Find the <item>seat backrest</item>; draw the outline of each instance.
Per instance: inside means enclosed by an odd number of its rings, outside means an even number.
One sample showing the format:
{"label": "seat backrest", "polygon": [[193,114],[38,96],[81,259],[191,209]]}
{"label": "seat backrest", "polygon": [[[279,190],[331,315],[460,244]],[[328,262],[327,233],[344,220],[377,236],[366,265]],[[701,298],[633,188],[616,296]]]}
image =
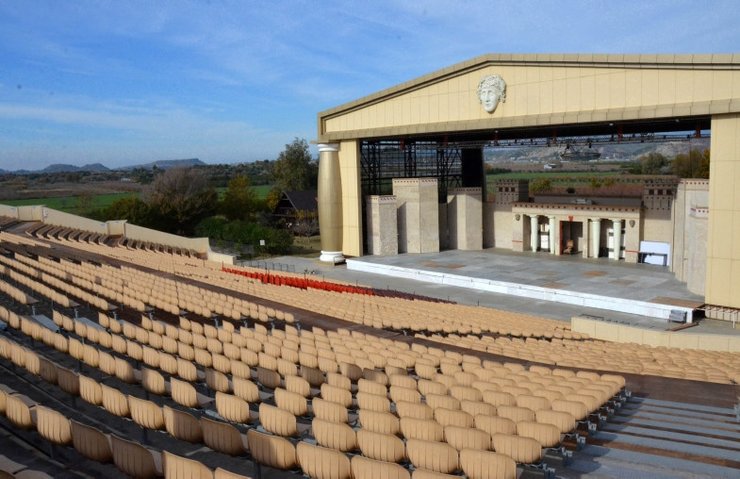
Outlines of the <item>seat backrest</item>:
{"label": "seat backrest", "polygon": [[326,374],[327,383],[333,386],[344,389],[349,390],[351,389],[352,384],[351,380],[347,377],[340,373],[334,372],[330,372]]}
{"label": "seat backrest", "polygon": [[473,417],[469,414],[460,410],[454,410],[443,408],[438,408],[434,410],[434,419],[443,426],[454,425],[465,427],[473,427],[474,421]]}
{"label": "seat backrest", "polygon": [[461,467],[469,479],[487,479],[491,478],[510,479],[515,479],[517,475],[516,462],[511,458],[505,455],[499,453],[472,449],[463,449],[460,453],[460,463]]}
{"label": "seat backrest", "polygon": [[157,430],[164,429],[164,419],[161,407],[152,401],[137,398],[129,395],[128,400],[131,416],[134,422],[147,429]]}
{"label": "seat backrest", "polygon": [[451,396],[461,401],[465,400],[470,401],[482,401],[482,394],[479,390],[469,386],[455,385],[451,386],[449,392]]}
{"label": "seat backrest", "polygon": [[398,434],[400,430],[400,423],[398,418],[391,413],[374,411],[363,409],[359,409],[358,414],[359,422],[362,428],[375,432],[387,434]]}
{"label": "seat backrest", "polygon": [[561,438],[559,428],[554,425],[528,421],[522,421],[517,423],[517,435],[519,436],[532,438],[539,442],[542,447],[554,447],[560,444]]}
{"label": "seat backrest", "polygon": [[163,451],[162,458],[164,475],[165,479],[214,479],[214,473],[206,466],[200,462],[195,460],[175,455],[167,451]]}
{"label": "seat backrest", "polygon": [[537,463],[542,457],[542,448],[539,442],[531,438],[497,433],[492,435],[493,447],[495,451],[510,457],[518,463],[524,464]]}
{"label": "seat backrest", "polygon": [[192,384],[172,377],[170,380],[172,399],[179,404],[191,408],[199,407],[196,390]]}
{"label": "seat backrest", "polygon": [[214,391],[219,392],[229,393],[231,390],[231,383],[227,375],[221,372],[211,368],[207,368],[205,372],[206,382],[209,388]]}
{"label": "seat backrest", "polygon": [[101,384],[97,381],[83,375],[79,375],[79,380],[80,396],[82,399],[90,404],[97,405],[102,405],[102,391]]}
{"label": "seat backrest", "polygon": [[333,422],[346,423],[348,422],[348,413],[347,408],[339,404],[319,398],[314,398],[312,401],[312,406],[314,417],[324,420]]}
{"label": "seat backrest", "polygon": [[482,393],[482,401],[497,407],[506,405],[511,406],[516,405],[516,400],[515,396],[509,393],[501,391],[491,390],[487,390]]}
{"label": "seat backrest", "polygon": [[400,386],[391,385],[389,389],[391,399],[395,402],[404,401],[408,402],[421,403],[421,395],[416,388],[413,389]]}
{"label": "seat backrest", "polygon": [[187,412],[171,408],[168,406],[163,406],[163,416],[166,430],[169,434],[178,439],[194,443],[202,442],[203,435],[200,423],[197,418]]}
{"label": "seat backrest", "polygon": [[333,386],[327,383],[321,384],[321,396],[323,399],[331,401],[342,405],[349,408],[352,404],[352,395],[351,391],[339,387]]}
{"label": "seat backrest", "polygon": [[579,401],[573,401],[566,399],[559,399],[551,402],[552,410],[557,411],[566,412],[572,415],[577,420],[583,420],[589,415],[589,409],[585,404]]}
{"label": "seat backrest", "polygon": [[492,416],[496,415],[496,407],[487,403],[480,401],[470,401],[464,400],[460,402],[460,409],[474,417],[479,414],[487,415]]}
{"label": "seat backrest", "polygon": [[390,400],[384,395],[378,395],[367,392],[358,391],[356,394],[357,404],[359,409],[383,412],[390,412]]}
{"label": "seat backrest", "polygon": [[122,417],[130,417],[130,411],[127,396],[116,389],[101,383],[102,397],[102,404],[105,409],[112,414]]}
{"label": "seat backrest", "polygon": [[286,390],[300,395],[306,398],[310,396],[311,392],[311,387],[309,383],[303,378],[299,376],[295,375],[287,375],[284,381]]}
{"label": "seat backrest", "polygon": [[214,479],[252,479],[251,476],[246,476],[232,472],[226,470],[221,468],[216,468],[214,472]]}
{"label": "seat backrest", "polygon": [[139,478],[151,478],[162,475],[161,466],[161,459],[157,459],[158,454],[137,443],[123,439],[111,433],[110,437],[113,460],[117,468],[126,474]]}
{"label": "seat backrest", "polygon": [[449,409],[454,410],[460,409],[460,401],[453,397],[446,394],[446,393],[442,395],[433,393],[426,394],[425,400],[428,405],[434,409],[441,408]]}
{"label": "seat backrest", "polygon": [[294,436],[298,433],[297,428],[296,417],[289,412],[265,403],[261,403],[259,407],[259,416],[260,422],[264,429],[274,434],[282,436]]}
{"label": "seat backrest", "polygon": [[383,396],[387,396],[387,389],[385,385],[366,379],[359,379],[357,383],[358,385],[358,392],[363,392]]}
{"label": "seat backrest", "polygon": [[237,396],[217,391],[215,397],[216,410],[222,417],[228,421],[239,423],[248,423],[250,420],[249,404],[244,400]]}
{"label": "seat backrest", "polygon": [[417,381],[412,377],[407,375],[399,374],[393,374],[388,377],[389,379],[389,384],[392,386],[396,386],[410,389],[417,390]]}
{"label": "seat backrest", "polygon": [[417,468],[427,469],[435,472],[446,473],[450,473],[456,471],[459,467],[459,457],[456,449],[446,443],[420,440],[416,439],[409,439],[406,444],[407,455],[412,464]]}
{"label": "seat backrest", "polygon": [[257,380],[264,388],[274,389],[281,386],[281,378],[279,374],[276,370],[272,370],[259,366],[254,369],[256,369],[256,376]]}
{"label": "seat backrest", "polygon": [[410,479],[410,474],[408,470],[398,464],[394,463],[371,459],[360,455],[356,455],[351,459],[352,474],[354,479]]}
{"label": "seat backrest", "polygon": [[6,396],[6,416],[13,424],[21,428],[28,429],[35,428],[36,424],[36,413],[35,415],[36,402],[22,394],[14,394]]}
{"label": "seat backrest", "polygon": [[157,371],[149,368],[142,368],[142,385],[145,390],[157,395],[163,395],[167,394],[167,390],[166,381],[163,375]]}
{"label": "seat backrest", "polygon": [[440,442],[444,440],[444,427],[432,419],[426,419],[406,417],[402,417],[400,420],[400,428],[403,435],[406,439],[419,439],[429,441],[435,441]]}
{"label": "seat backrest", "polygon": [[302,365],[300,371],[301,377],[307,380],[312,387],[320,387],[325,381],[325,377],[323,372],[317,368],[308,366]]}
{"label": "seat backrest", "polygon": [[523,407],[502,405],[497,407],[497,416],[509,419],[517,423],[521,421],[532,421],[536,418],[533,410]]}
{"label": "seat backrest", "polygon": [[497,416],[479,415],[474,416],[474,425],[476,429],[479,429],[491,435],[498,433],[509,434],[511,435],[516,434],[516,423],[509,419]]}
{"label": "seat backrest", "polygon": [[444,429],[444,440],[458,451],[465,449],[489,450],[491,443],[491,437],[488,433],[478,429],[454,426],[446,426]]}
{"label": "seat backrest", "polygon": [[255,429],[250,429],[247,433],[247,437],[249,450],[253,459],[259,463],[267,466],[285,470],[293,469],[297,465],[297,461],[295,448],[291,442],[284,438],[265,433],[259,432]]}
{"label": "seat backrest", "polygon": [[107,462],[113,459],[109,437],[94,427],[82,424],[74,420],[70,420],[71,432],[73,446],[79,453],[88,458],[98,462]]}
{"label": "seat backrest", "polygon": [[344,453],[336,450],[314,445],[301,441],[296,448],[297,458],[301,468],[309,477],[319,479],[351,479],[351,468],[350,461]]}
{"label": "seat backrest", "polygon": [[58,365],[56,366],[57,372],[57,383],[62,390],[67,393],[76,396],[78,396],[80,392],[80,383],[78,374],[67,368]]}
{"label": "seat backrest", "polygon": [[233,425],[219,421],[213,420],[204,416],[200,418],[200,424],[202,431],[203,442],[210,448],[216,451],[231,455],[237,456],[245,454],[248,450],[245,446],[240,433]]}
{"label": "seat backrest", "polygon": [[433,419],[434,415],[433,409],[429,406],[425,404],[402,401],[398,401],[396,404],[396,411],[399,417],[402,418],[406,417],[420,419]]}
{"label": "seat backrest", "polygon": [[394,435],[374,432],[366,429],[359,429],[356,434],[358,446],[364,456],[381,461],[396,462],[400,462],[404,460],[406,456],[404,443],[401,439]]}
{"label": "seat backrest", "polygon": [[116,377],[124,382],[132,384],[137,382],[137,377],[136,372],[134,368],[129,362],[121,358],[117,357],[115,358],[116,364]]}
{"label": "seat backrest", "polygon": [[318,444],[322,446],[341,451],[354,451],[357,447],[356,433],[350,426],[344,423],[331,422],[316,418],[312,420],[312,433]]}
{"label": "seat backrest", "polygon": [[306,398],[300,394],[291,392],[281,388],[276,388],[274,391],[274,396],[275,402],[278,407],[287,411],[296,416],[305,416],[308,412],[308,406]]}
{"label": "seat backrest", "polygon": [[72,442],[72,436],[70,420],[62,414],[54,410],[41,405],[36,406],[37,424],[37,430],[40,435],[46,439],[56,444],[67,445]]}
{"label": "seat backrest", "polygon": [[536,412],[536,421],[539,423],[555,425],[561,433],[567,433],[575,429],[576,425],[576,420],[572,415],[566,412],[547,410],[540,410]]}

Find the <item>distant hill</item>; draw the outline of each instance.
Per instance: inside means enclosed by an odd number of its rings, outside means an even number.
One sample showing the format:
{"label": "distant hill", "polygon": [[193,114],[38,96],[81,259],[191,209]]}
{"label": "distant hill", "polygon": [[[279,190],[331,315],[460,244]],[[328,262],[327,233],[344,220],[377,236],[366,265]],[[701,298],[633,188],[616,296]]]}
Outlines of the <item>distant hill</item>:
{"label": "distant hill", "polygon": [[163,160],[155,161],[150,163],[127,166],[121,167],[117,169],[126,171],[136,169],[136,168],[151,169],[155,166],[160,169],[167,169],[181,167],[203,166],[207,164],[196,158],[191,159],[169,160]]}
{"label": "distant hill", "polygon": [[90,164],[78,167],[78,166],[67,164],[52,164],[39,171],[45,173],[51,173],[74,172],[86,171],[95,172],[100,172],[111,171],[106,167],[98,162],[94,164]]}

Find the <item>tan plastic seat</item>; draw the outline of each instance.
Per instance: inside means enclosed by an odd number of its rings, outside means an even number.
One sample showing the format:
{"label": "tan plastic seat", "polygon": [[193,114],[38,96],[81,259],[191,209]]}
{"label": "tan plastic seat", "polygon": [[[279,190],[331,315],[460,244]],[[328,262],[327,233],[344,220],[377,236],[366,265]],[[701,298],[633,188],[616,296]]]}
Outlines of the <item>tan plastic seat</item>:
{"label": "tan plastic seat", "polygon": [[346,424],[327,421],[320,419],[314,418],[311,425],[312,433],[318,444],[325,447],[345,452],[355,450],[357,446],[356,434],[354,430]]}
{"label": "tan plastic seat", "polygon": [[122,417],[130,417],[130,411],[127,396],[116,389],[101,383],[102,397],[102,404],[105,409],[112,414]]}
{"label": "tan plastic seat", "polygon": [[17,393],[15,394],[6,396],[6,417],[16,426],[26,429],[31,429],[36,427],[36,402],[22,394]]}
{"label": "tan plastic seat", "polygon": [[113,461],[118,469],[131,476],[144,479],[152,478],[163,475],[161,455],[160,453],[146,448],[137,443],[120,438],[112,433],[110,439]]}
{"label": "tan plastic seat", "polygon": [[311,387],[309,383],[303,378],[299,376],[295,375],[287,375],[284,380],[286,390],[300,395],[306,398],[311,397]]}
{"label": "tan plastic seat", "polygon": [[130,410],[131,417],[135,423],[146,429],[150,429],[155,430],[164,429],[164,419],[162,411],[162,408],[152,401],[137,398],[130,395],[128,397],[128,403]]}
{"label": "tan plastic seat", "polygon": [[329,384],[336,387],[348,390],[351,390],[352,384],[351,380],[343,374],[334,372],[330,372],[326,374],[327,382]]}
{"label": "tan plastic seat", "polygon": [[227,375],[217,370],[208,368],[205,372],[206,383],[211,390],[217,392],[230,393],[232,390],[232,383],[229,379]]}
{"label": "tan plastic seat", "polygon": [[416,439],[440,442],[444,440],[444,427],[432,419],[422,419],[407,417],[402,417],[400,420],[400,427],[402,435],[407,439]]}
{"label": "tan plastic seat", "polygon": [[321,385],[325,383],[325,376],[323,372],[317,368],[313,367],[306,366],[302,364],[300,371],[300,376],[307,380],[312,387],[321,387]]}
{"label": "tan plastic seat", "polygon": [[258,386],[250,380],[248,379],[234,377],[232,380],[233,384],[233,391],[234,395],[249,403],[256,403],[260,401],[260,394]]}
{"label": "tan plastic seat", "polygon": [[482,401],[497,407],[502,406],[516,406],[516,400],[515,396],[509,393],[501,391],[489,390],[482,393]]}
{"label": "tan plastic seat", "polygon": [[312,401],[312,408],[315,419],[316,418],[328,421],[342,423],[347,423],[349,418],[348,412],[347,408],[339,404],[319,398],[314,398]]}
{"label": "tan plastic seat", "polygon": [[246,401],[234,395],[220,392],[216,392],[215,399],[216,409],[219,415],[228,421],[238,423],[249,423],[252,419],[250,412],[249,405]]}
{"label": "tan plastic seat", "polygon": [[57,383],[63,391],[74,396],[79,396],[80,392],[80,383],[78,374],[64,367],[58,365],[56,366],[57,372]]}
{"label": "tan plastic seat", "polygon": [[464,427],[472,428],[474,423],[474,418],[469,414],[463,411],[440,408],[436,408],[434,411],[434,419],[443,426],[454,425]]}
{"label": "tan plastic seat", "polygon": [[398,464],[371,459],[360,455],[355,455],[351,461],[352,475],[354,479],[411,479],[408,470]]}
{"label": "tan plastic seat", "polygon": [[518,463],[525,464],[536,463],[540,461],[542,457],[542,448],[539,442],[531,438],[502,434],[492,434],[493,447],[495,451],[510,457]]}
{"label": "tan plastic seat", "polygon": [[479,429],[491,435],[498,433],[512,435],[516,434],[516,423],[509,419],[496,416],[476,415],[474,419],[474,424],[476,429]]}
{"label": "tan plastic seat", "polygon": [[276,388],[274,391],[274,399],[277,406],[278,407],[289,412],[295,416],[305,416],[308,412],[308,404],[306,398],[300,394],[291,392],[281,388]]}
{"label": "tan plastic seat", "polygon": [[383,412],[390,412],[391,408],[390,400],[384,395],[377,395],[372,393],[360,391],[356,393],[357,405],[359,409]]}
{"label": "tan plastic seat", "polygon": [[459,459],[457,450],[448,444],[441,442],[426,441],[415,439],[409,439],[406,444],[407,455],[412,464],[416,467],[442,473],[450,473],[459,469]]}
{"label": "tan plastic seat", "polygon": [[399,417],[402,418],[406,417],[420,419],[433,419],[434,415],[434,410],[426,404],[406,402],[407,401],[398,401],[396,404],[396,412]]}
{"label": "tan plastic seat", "polygon": [[297,436],[299,433],[295,416],[289,412],[265,403],[261,403],[259,407],[259,419],[262,426],[268,432],[282,436]]}
{"label": "tan plastic seat", "polygon": [[200,417],[200,424],[202,432],[203,442],[210,448],[216,451],[231,455],[237,456],[244,455],[248,450],[246,437],[237,430],[233,425],[219,421],[213,420],[206,417]]}
{"label": "tan plastic seat", "polygon": [[73,446],[80,454],[95,461],[103,463],[111,461],[113,458],[109,437],[94,427],[82,424],[74,420],[70,420],[71,432]]}
{"label": "tan plastic seat", "polygon": [[142,387],[151,393],[162,396],[171,394],[169,384],[161,373],[152,369],[146,368],[142,368],[141,372],[142,374]]}
{"label": "tan plastic seat", "polygon": [[568,413],[574,417],[578,421],[584,420],[589,414],[589,409],[585,404],[579,401],[572,401],[565,399],[552,401],[551,406],[553,411],[559,411]]}
{"label": "tan plastic seat", "polygon": [[500,453],[469,449],[465,449],[460,452],[460,464],[462,469],[469,479],[515,479],[517,475],[516,462],[510,457]]}
{"label": "tan plastic seat", "polygon": [[403,441],[395,435],[373,432],[366,429],[359,429],[356,434],[358,446],[364,456],[376,460],[390,462],[401,462],[406,458],[405,445]]}
{"label": "tan plastic seat", "polygon": [[162,461],[165,479],[214,479],[214,473],[205,465],[198,461],[175,455],[167,451],[162,451]]}
{"label": "tan plastic seat", "polygon": [[523,437],[528,437],[537,440],[543,448],[554,447],[558,446],[561,441],[561,436],[559,428],[553,425],[527,421],[517,422],[517,435]]}
{"label": "tan plastic seat", "polygon": [[62,414],[54,410],[41,405],[36,406],[37,424],[37,430],[40,435],[47,440],[53,443],[63,445],[69,445],[72,441],[72,434],[70,420]]}
{"label": "tan plastic seat", "polygon": [[497,416],[505,418],[510,419],[516,423],[523,421],[534,421],[535,417],[535,413],[530,409],[522,407],[501,405],[497,407]]}
{"label": "tan plastic seat", "polygon": [[199,420],[192,415],[186,412],[171,408],[168,406],[163,406],[163,415],[166,431],[172,436],[178,439],[187,441],[193,443],[198,443],[202,442],[203,438],[201,426]]}
{"label": "tan plastic seat", "polygon": [[256,378],[260,385],[261,385],[265,388],[274,389],[281,386],[281,379],[280,375],[277,371],[264,368],[259,366],[255,368],[256,372]]}
{"label": "tan plastic seat", "polygon": [[399,386],[395,386],[391,385],[389,389],[390,398],[393,402],[406,401],[406,402],[421,403],[421,395],[416,388],[412,389]]}
{"label": "tan plastic seat", "polygon": [[556,426],[561,434],[567,433],[574,430],[576,426],[576,420],[572,415],[566,412],[547,410],[540,410],[536,412],[536,422],[544,424],[548,424]]}
{"label": "tan plastic seat", "polygon": [[377,382],[366,379],[362,378],[364,379],[359,379],[357,383],[358,387],[358,392],[368,393],[381,396],[387,396],[387,390],[386,386]]}
{"label": "tan plastic seat", "polygon": [[465,449],[485,450],[489,450],[491,445],[491,437],[488,433],[478,429],[454,426],[446,426],[444,429],[444,440],[458,451]]}
{"label": "tan plastic seat", "polygon": [[460,409],[474,417],[479,414],[492,416],[496,415],[496,407],[484,402],[480,401],[468,401],[464,400],[460,402]]}
{"label": "tan plastic seat", "polygon": [[172,399],[179,404],[191,408],[201,408],[212,403],[212,399],[197,392],[191,383],[179,380],[175,378],[170,378]]}
{"label": "tan plastic seat", "polygon": [[252,477],[243,475],[228,471],[224,469],[220,468],[216,468],[214,472],[214,479],[252,479]]}
{"label": "tan plastic seat", "polygon": [[284,438],[265,433],[259,432],[254,429],[250,429],[247,433],[248,445],[252,458],[259,463],[271,467],[284,470],[289,470],[296,467],[297,461],[295,448],[291,442]]}
{"label": "tan plastic seat", "polygon": [[350,461],[344,453],[333,449],[312,445],[305,442],[299,442],[296,448],[297,459],[301,468],[309,477],[317,479],[351,479],[351,468]]}
{"label": "tan plastic seat", "polygon": [[80,397],[85,401],[91,404],[99,406],[103,404],[102,397],[102,388],[100,383],[84,375],[79,375],[79,387]]}
{"label": "tan plastic seat", "polygon": [[352,395],[351,391],[338,387],[329,385],[328,383],[321,384],[321,397],[326,400],[337,403],[345,407],[350,407],[352,404]]}
{"label": "tan plastic seat", "polygon": [[360,409],[358,412],[358,416],[359,422],[362,428],[367,429],[374,432],[397,435],[400,431],[400,423],[398,418],[393,414],[386,412],[380,412]]}

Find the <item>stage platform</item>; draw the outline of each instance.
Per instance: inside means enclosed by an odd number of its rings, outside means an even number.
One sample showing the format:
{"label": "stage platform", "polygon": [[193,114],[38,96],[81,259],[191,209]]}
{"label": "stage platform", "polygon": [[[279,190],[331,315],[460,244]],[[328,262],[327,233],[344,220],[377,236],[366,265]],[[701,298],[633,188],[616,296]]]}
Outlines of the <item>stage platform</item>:
{"label": "stage platform", "polygon": [[347,260],[348,270],[384,275],[531,299],[667,320],[673,310],[686,312],[687,322],[691,322],[693,311],[703,304],[703,298],[688,291],[667,268],[653,265],[619,263],[605,259],[587,259],[571,256],[554,256],[543,253],[513,253],[509,251],[491,250],[468,252],[455,250],[432,254],[409,254],[383,257],[371,256]]}

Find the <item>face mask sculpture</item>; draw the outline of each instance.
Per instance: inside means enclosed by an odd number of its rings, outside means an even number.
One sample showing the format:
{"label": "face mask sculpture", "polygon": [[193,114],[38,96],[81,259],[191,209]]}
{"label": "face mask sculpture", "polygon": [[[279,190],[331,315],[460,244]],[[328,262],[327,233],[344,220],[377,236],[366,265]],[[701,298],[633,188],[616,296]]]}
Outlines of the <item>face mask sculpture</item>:
{"label": "face mask sculpture", "polygon": [[506,100],[506,84],[502,77],[496,74],[497,75],[488,75],[483,77],[478,85],[477,92],[479,99],[485,111],[492,114],[498,106],[499,100],[504,103]]}

